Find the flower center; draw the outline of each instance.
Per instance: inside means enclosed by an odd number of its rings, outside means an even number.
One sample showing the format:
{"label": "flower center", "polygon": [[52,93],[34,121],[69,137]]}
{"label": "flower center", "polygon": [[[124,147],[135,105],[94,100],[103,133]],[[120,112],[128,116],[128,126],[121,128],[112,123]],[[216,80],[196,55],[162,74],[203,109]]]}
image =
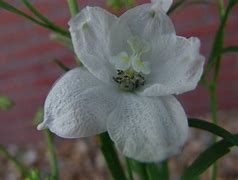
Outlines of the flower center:
{"label": "flower center", "polygon": [[129,70],[124,71],[120,70],[117,70],[117,75],[114,77],[113,78],[115,82],[119,84],[120,89],[127,91],[132,91],[138,88],[139,87],[144,85],[145,81],[145,80],[142,74],[129,69]]}
{"label": "flower center", "polygon": [[132,53],[133,54],[129,55],[125,52],[121,52],[116,56],[112,58],[111,62],[115,67],[117,71],[117,75],[113,77],[114,81],[119,84],[120,89],[122,89],[126,91],[132,91],[136,89],[145,84],[145,75],[148,75],[150,72],[150,65],[148,62],[144,61],[141,59],[141,55],[149,51],[149,47],[148,44],[141,41],[136,37],[132,37],[127,41],[132,52]]}

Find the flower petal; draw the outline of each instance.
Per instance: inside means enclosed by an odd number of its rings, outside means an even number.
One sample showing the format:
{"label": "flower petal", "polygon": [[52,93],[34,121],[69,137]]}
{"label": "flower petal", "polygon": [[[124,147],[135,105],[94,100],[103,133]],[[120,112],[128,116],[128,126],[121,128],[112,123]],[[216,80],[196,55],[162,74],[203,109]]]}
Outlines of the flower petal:
{"label": "flower petal", "polygon": [[200,44],[199,39],[195,38],[190,38],[188,39],[171,34],[160,37],[156,45],[152,46],[152,52],[144,57],[150,60],[151,66],[152,67],[150,75],[147,78],[147,84],[141,94],[147,96],[161,96],[175,94],[180,94],[194,89],[199,81],[203,71],[204,60],[205,61],[204,57],[199,54]]}
{"label": "flower petal", "polygon": [[137,36],[142,39],[149,42],[150,43],[153,41],[157,41],[158,37],[164,34],[173,33],[175,33],[175,30],[173,24],[168,16],[162,11],[156,10],[152,8],[153,4],[145,4],[138,6],[127,11],[121,16],[119,17],[120,21],[127,24],[130,30],[134,36]]}
{"label": "flower petal", "polygon": [[108,132],[111,138],[124,155],[142,162],[156,162],[161,161],[179,152],[186,141],[188,129],[187,119],[184,110],[178,101],[172,96],[160,97],[154,98],[142,97],[129,93],[122,96],[118,105],[110,115],[107,122]]}
{"label": "flower petal", "polygon": [[94,75],[101,80],[105,82],[110,82],[113,73],[112,70],[113,69],[111,64],[109,61],[110,57],[109,38],[109,33],[112,25],[117,19],[117,17],[113,15],[101,8],[97,7],[86,7],[77,15],[69,22],[70,27],[70,31],[75,52],[82,62],[87,69]]}
{"label": "flower petal", "polygon": [[173,0],[152,0],[150,1],[154,4],[154,8],[164,10],[162,11],[167,12],[172,4]]}
{"label": "flower petal", "polygon": [[114,103],[116,98],[117,98],[113,91],[102,82],[97,79],[90,73],[84,68],[76,68],[66,73],[60,80],[58,80],[55,84],[47,97],[44,108],[44,122],[38,125],[38,129],[49,128],[53,132],[59,136],[67,138],[73,138],[84,137],[94,135],[106,131],[106,126],[105,121],[108,115],[113,109],[115,105]]}

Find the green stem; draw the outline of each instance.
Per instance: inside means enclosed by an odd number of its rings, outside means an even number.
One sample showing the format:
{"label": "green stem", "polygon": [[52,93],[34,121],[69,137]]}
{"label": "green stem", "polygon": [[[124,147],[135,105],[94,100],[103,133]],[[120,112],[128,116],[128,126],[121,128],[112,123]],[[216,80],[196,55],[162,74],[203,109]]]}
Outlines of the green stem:
{"label": "green stem", "polygon": [[169,169],[167,161],[165,161],[159,164],[151,163],[146,164],[147,175],[148,175],[149,180],[169,180]]}
{"label": "green stem", "polygon": [[70,68],[68,67],[60,61],[56,59],[54,59],[54,63],[56,63],[60,68],[61,69],[65,71],[66,72],[70,70]]}
{"label": "green stem", "polygon": [[49,154],[51,170],[51,174],[52,180],[58,180],[59,178],[59,174],[58,163],[57,159],[56,152],[54,144],[54,137],[52,133],[48,130],[44,130],[44,134],[47,142],[47,146]]}
{"label": "green stem", "polygon": [[140,174],[141,178],[140,176],[141,180],[150,180],[147,168],[147,164],[145,163],[140,163],[141,168],[140,169]]}
{"label": "green stem", "polygon": [[180,0],[178,1],[171,6],[167,13],[168,15],[172,14],[175,10],[185,3],[186,0]]}
{"label": "green stem", "polygon": [[56,32],[62,34],[62,35],[67,37],[70,38],[70,34],[69,32],[65,30],[60,28],[57,26],[56,25],[52,27],[51,25],[47,24],[44,22],[38,20],[25,13],[11,5],[3,1],[0,1],[0,8],[2,8],[12,13],[16,14],[25,18],[33,22],[38,25],[51,30]]}
{"label": "green stem", "polygon": [[131,180],[135,179],[133,177],[133,175],[131,167],[130,160],[127,158],[125,158],[128,175],[128,179]]}
{"label": "green stem", "polygon": [[78,4],[77,5],[77,0],[67,0],[68,2],[69,9],[71,14],[71,16],[75,16],[79,11]]}
{"label": "green stem", "polygon": [[100,133],[101,146],[101,150],[107,163],[107,165],[114,180],[126,180],[126,177],[124,173],[123,169],[121,165],[115,149],[113,143],[110,139],[109,135],[106,133],[102,133],[101,135]]}
{"label": "green stem", "polygon": [[[221,17],[220,18],[220,24],[215,36],[215,38],[213,44],[212,50],[209,57],[208,62],[208,64],[202,77],[202,80],[205,79],[205,78],[210,71],[220,58],[218,57],[224,52],[222,51],[223,47],[224,36],[225,26],[227,21],[230,13],[235,4],[231,4],[229,3],[227,8],[226,9],[224,13],[224,9],[224,4],[220,4],[219,8],[220,12],[220,16],[223,16]],[[223,2],[218,1],[221,3]]]}
{"label": "green stem", "polygon": [[12,156],[4,146],[0,145],[0,154],[3,156],[13,164],[20,173],[23,176],[21,177],[26,177],[29,173],[26,167],[19,161],[13,156]]}
{"label": "green stem", "polygon": [[60,27],[56,25],[46,17],[39,12],[28,0],[22,0],[23,4],[37,17],[51,28],[53,29],[57,29],[58,31],[63,33],[67,33],[67,31]]}
{"label": "green stem", "polygon": [[238,46],[231,46],[223,48],[222,53],[222,54],[229,53],[233,53],[231,52],[236,53],[238,52]]}
{"label": "green stem", "polygon": [[[215,42],[219,44],[214,44],[213,49],[211,55],[211,59],[210,63],[212,66],[212,61],[214,58],[215,67],[213,77],[213,79],[210,85],[211,108],[212,114],[212,121],[216,126],[217,122],[217,86],[220,69],[221,54],[222,48],[223,50],[224,34],[226,22],[228,18],[228,15],[231,9],[229,5],[227,9],[225,12],[224,2],[223,0],[219,0],[219,11],[221,24],[216,37]],[[218,170],[217,163],[215,162],[212,167],[212,174],[211,178],[212,180],[216,180],[217,178],[217,174]],[[213,141],[215,142],[217,141],[217,137],[215,134],[213,137]]]}
{"label": "green stem", "polygon": [[[114,180],[126,180],[126,177],[124,173],[123,169],[121,165],[115,149],[113,143],[110,139],[109,135],[106,133],[102,133],[101,135],[100,133],[101,146],[101,150],[107,163],[107,165]],[[75,16],[79,11],[78,7],[77,2],[76,0],[68,0],[68,5],[72,16]]]}

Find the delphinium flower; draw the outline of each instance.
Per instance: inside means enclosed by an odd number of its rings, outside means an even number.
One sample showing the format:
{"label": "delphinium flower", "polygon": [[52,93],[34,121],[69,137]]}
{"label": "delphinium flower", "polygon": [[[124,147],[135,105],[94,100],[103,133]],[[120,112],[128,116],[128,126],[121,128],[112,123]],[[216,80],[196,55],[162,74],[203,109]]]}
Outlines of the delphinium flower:
{"label": "delphinium flower", "polygon": [[157,1],[156,3],[146,4],[135,7],[118,17],[99,7],[86,7],[69,22],[72,40],[75,52],[82,62],[84,66],[72,69],[57,81],[47,96],[44,109],[44,121],[39,125],[38,129],[48,128],[57,135],[66,138],[76,138],[92,136],[106,131],[117,147],[125,156],[144,162],[158,162],[180,152],[186,140],[188,132],[187,118],[183,108],[174,96],[195,89],[203,71],[204,57],[199,54],[200,42],[197,38],[185,38],[176,35],[174,27],[166,13],[172,1]]}

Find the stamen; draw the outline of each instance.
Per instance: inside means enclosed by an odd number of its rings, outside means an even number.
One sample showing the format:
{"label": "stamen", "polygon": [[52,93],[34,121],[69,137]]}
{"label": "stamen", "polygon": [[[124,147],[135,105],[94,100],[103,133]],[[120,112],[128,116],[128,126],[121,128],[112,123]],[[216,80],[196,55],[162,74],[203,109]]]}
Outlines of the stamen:
{"label": "stamen", "polygon": [[123,71],[121,70],[117,70],[117,76],[112,78],[115,80],[114,81],[119,84],[119,87],[123,90],[128,91],[132,91],[136,89],[145,84],[145,80],[142,74],[136,72],[132,70]]}

